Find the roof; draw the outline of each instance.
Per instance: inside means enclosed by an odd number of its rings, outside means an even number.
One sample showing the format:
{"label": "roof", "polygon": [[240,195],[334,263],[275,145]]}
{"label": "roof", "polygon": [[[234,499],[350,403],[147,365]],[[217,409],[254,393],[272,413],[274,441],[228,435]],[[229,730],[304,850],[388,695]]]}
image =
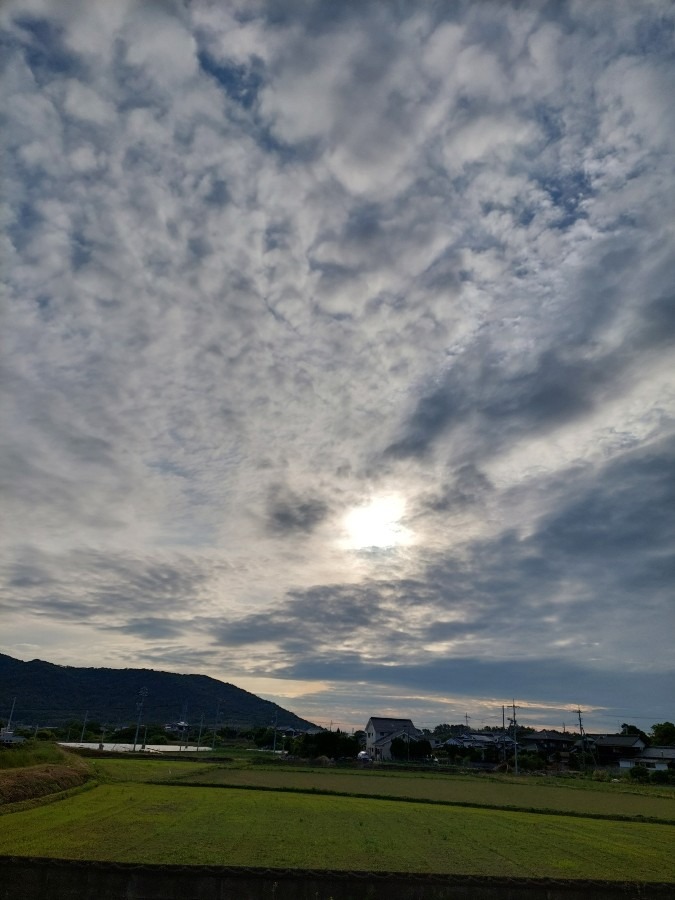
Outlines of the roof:
{"label": "roof", "polygon": [[457,746],[465,748],[473,747],[482,748],[489,745],[495,745],[500,746],[504,744],[514,744],[513,737],[499,733],[464,733],[464,734],[449,738],[444,742],[444,746]]}
{"label": "roof", "polygon": [[564,733],[553,731],[548,731],[544,730],[542,731],[526,735],[520,740],[525,741],[531,740],[538,741],[544,740],[549,741],[558,741],[571,742],[577,740],[579,735],[575,733],[566,732]]}
{"label": "roof", "polygon": [[640,745],[644,747],[646,745],[639,735],[601,735],[596,737],[594,742],[596,747],[616,747],[631,748]]}
{"label": "roof", "polygon": [[645,749],[641,754],[641,758],[646,759],[662,759],[675,760],[675,747],[653,746]]}
{"label": "roof", "polygon": [[501,742],[502,736],[494,733],[470,732],[470,733],[460,736],[460,740],[463,740],[467,742],[477,743],[484,743],[482,744]]}
{"label": "roof", "polygon": [[368,723],[372,723],[374,728],[377,730],[386,731],[393,731],[399,729],[404,729],[408,727],[412,728],[416,730],[414,725],[411,719],[401,718],[371,717],[368,721]]}

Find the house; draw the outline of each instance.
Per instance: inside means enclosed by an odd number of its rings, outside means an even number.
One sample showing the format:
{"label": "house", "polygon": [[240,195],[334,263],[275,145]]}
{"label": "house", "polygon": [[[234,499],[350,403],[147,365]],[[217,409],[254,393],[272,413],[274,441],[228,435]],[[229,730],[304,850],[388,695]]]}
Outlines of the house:
{"label": "house", "polygon": [[585,743],[587,749],[593,753],[599,765],[619,765],[621,759],[630,759],[640,756],[646,748],[646,743],[637,735],[586,735],[582,740],[577,742],[576,749],[584,749],[581,745]]}
{"label": "house", "polygon": [[[502,756],[512,754],[514,750],[514,742],[512,738],[502,732],[490,732],[472,731],[468,730],[445,741],[444,746],[449,752],[450,756],[462,755],[466,751],[478,751],[483,762],[491,759],[493,763]],[[478,759],[475,755],[470,758]]]}
{"label": "house", "polygon": [[555,753],[568,753],[572,750],[579,738],[579,734],[543,730],[538,732],[525,735],[520,742],[522,746],[523,750],[548,755]]}
{"label": "house", "polygon": [[675,769],[675,747],[669,747],[653,746],[643,750],[640,755],[630,758],[621,758],[619,761],[620,768],[631,768],[636,765],[643,766],[651,770],[656,770],[665,771],[669,769]]}
{"label": "house", "polygon": [[444,744],[447,747],[453,746],[466,748],[483,749],[504,744],[513,745],[513,739],[502,732],[493,732],[471,731],[468,730],[445,741]]}
{"label": "house", "polygon": [[365,727],[366,739],[366,751],[371,759],[391,759],[391,742],[397,738],[401,738],[405,740],[419,740],[423,735],[414,725],[411,719],[376,717],[371,717]]}

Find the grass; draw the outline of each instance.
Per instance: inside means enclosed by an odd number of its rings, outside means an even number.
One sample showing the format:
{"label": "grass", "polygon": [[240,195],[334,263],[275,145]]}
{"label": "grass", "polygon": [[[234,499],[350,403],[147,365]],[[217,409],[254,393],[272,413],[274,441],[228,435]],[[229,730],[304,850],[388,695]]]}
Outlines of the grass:
{"label": "grass", "polygon": [[127,759],[88,759],[89,766],[93,775],[102,783],[137,782],[160,781],[166,782],[179,781],[190,778],[207,779],[211,777],[211,773],[216,770],[213,764],[205,764],[201,762],[175,762],[152,758],[141,758],[134,757]]}
{"label": "grass", "polygon": [[84,784],[90,777],[90,769],[82,759],[64,751],[56,745],[47,743],[32,743],[17,749],[3,751],[0,755],[3,764],[0,770],[0,811],[4,811],[7,806],[18,803],[23,803],[77,788]]}
{"label": "grass", "polygon": [[[60,762],[93,776],[100,786],[88,791],[78,788],[4,809],[20,810],[0,817],[0,854],[45,856],[140,863],[167,863],[420,872],[645,881],[675,881],[675,826],[663,823],[675,819],[672,788],[581,781],[368,770],[317,769],[251,765],[243,758],[211,762],[139,757],[81,760],[58,751]],[[0,773],[0,788],[16,779],[45,793],[49,783],[57,790],[66,765],[42,764]],[[566,815],[515,811],[512,807],[557,811]],[[634,821],[612,821],[588,816],[633,816]],[[639,821],[639,816],[662,820],[653,824]],[[58,796],[66,799],[39,807]]]}
{"label": "grass", "polygon": [[[675,821],[675,791],[671,788],[635,792],[625,785],[603,784],[604,791],[595,789],[596,785],[587,790],[562,782],[545,784],[522,780],[427,774],[422,775],[380,774],[376,771],[323,770],[271,769],[235,769],[212,766],[184,774],[183,782],[205,784],[304,791],[326,791],[345,794],[367,795],[531,810],[536,809],[597,816],[616,816],[639,817]],[[157,780],[164,780],[160,768]]]}
{"label": "grass", "polygon": [[63,764],[65,759],[70,758],[57,744],[46,741],[29,741],[23,744],[0,749],[0,770],[12,769],[48,763]]}
{"label": "grass", "polygon": [[589,820],[491,810],[457,808],[359,798],[164,786],[135,783],[109,784],[51,805],[0,818],[0,854],[45,856],[144,863],[169,863],[457,873],[495,875],[665,881],[675,880],[675,826]]}

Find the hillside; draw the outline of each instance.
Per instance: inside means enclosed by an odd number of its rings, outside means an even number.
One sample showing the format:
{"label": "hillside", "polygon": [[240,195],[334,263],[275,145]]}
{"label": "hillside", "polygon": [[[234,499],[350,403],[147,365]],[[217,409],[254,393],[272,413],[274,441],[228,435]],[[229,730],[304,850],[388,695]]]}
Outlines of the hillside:
{"label": "hillside", "polygon": [[27,663],[0,653],[0,720],[7,721],[15,696],[16,702],[13,723],[17,725],[56,725],[72,720],[82,720],[87,713],[88,718],[114,727],[136,722],[139,693],[143,687],[148,690],[142,719],[147,722],[172,722],[185,718],[192,723],[199,721],[203,715],[205,723],[213,724],[218,709],[218,722],[222,725],[243,726],[268,726],[276,720],[279,727],[310,728],[313,724],[283,708],[235,686],[203,675],[188,675],[144,669],[81,668],[57,665],[36,659]]}

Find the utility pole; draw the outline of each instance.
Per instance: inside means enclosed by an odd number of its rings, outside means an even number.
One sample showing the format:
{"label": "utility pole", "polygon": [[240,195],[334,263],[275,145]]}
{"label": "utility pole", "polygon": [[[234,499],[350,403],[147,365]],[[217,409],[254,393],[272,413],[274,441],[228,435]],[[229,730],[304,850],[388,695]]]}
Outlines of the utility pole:
{"label": "utility pole", "polygon": [[505,740],[506,736],[505,715],[505,707],[506,706],[502,705],[502,762],[504,763],[506,759],[506,744]]}
{"label": "utility pole", "polygon": [[217,703],[217,705],[213,733],[212,747],[211,748],[213,752],[215,749],[216,736],[220,709],[220,699]]}
{"label": "utility pole", "polygon": [[142,687],[139,692],[139,698],[137,702],[138,716],[133,748],[134,753],[137,745],[144,702],[148,693],[147,687]]}
{"label": "utility pole", "polygon": [[83,743],[86,725],[86,724],[88,717],[88,709],[85,713],[85,715],[81,732],[80,741],[80,743]]}
{"label": "utility pole", "polygon": [[467,716],[469,715],[465,713],[465,719],[466,729],[468,733],[469,727],[469,720],[471,717]]}
{"label": "utility pole", "polygon": [[273,736],[273,753],[277,752],[276,751],[277,724],[278,720],[278,712],[275,712],[275,716],[273,728],[274,729]]}
{"label": "utility pole", "polygon": [[183,704],[181,721],[184,723],[181,730],[181,742],[179,746],[179,750],[183,750],[183,743],[185,743],[185,750],[188,746],[189,731],[188,716],[188,700]]}
{"label": "utility pole", "polygon": [[586,740],[583,728],[582,721],[582,715],[580,706],[577,711],[578,715],[579,727],[580,738],[582,747],[582,769],[586,769],[586,762],[585,758],[586,754]]}
{"label": "utility pole", "polygon": [[198,750],[199,752],[201,741],[201,736],[203,727],[204,715],[202,712],[200,723],[198,735]]}
{"label": "utility pole", "polygon": [[514,774],[518,776],[518,754],[517,733],[517,729],[516,710],[515,701],[513,698],[512,705],[513,713],[513,717],[511,720],[513,724],[514,740]]}
{"label": "utility pole", "polygon": [[6,728],[6,730],[9,734],[11,731],[12,720],[15,708],[16,700],[14,696],[12,705],[8,722]]}

